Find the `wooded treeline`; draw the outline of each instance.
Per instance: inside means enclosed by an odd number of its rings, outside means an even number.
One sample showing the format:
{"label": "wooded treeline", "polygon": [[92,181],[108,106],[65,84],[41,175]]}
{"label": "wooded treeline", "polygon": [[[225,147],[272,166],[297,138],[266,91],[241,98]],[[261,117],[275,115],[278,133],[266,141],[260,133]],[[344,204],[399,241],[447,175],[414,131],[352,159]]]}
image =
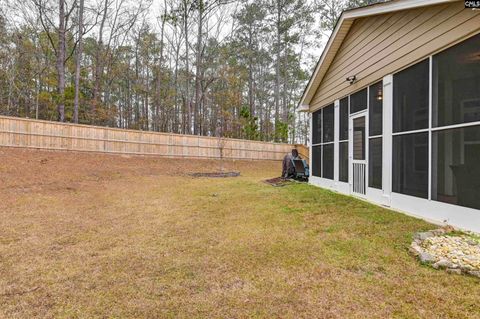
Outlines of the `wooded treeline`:
{"label": "wooded treeline", "polygon": [[284,142],[305,143],[308,137],[307,115],[295,113],[295,109],[315,63],[321,53],[322,46],[342,10],[379,1],[365,0],[266,0],[250,1],[216,0],[105,0],[4,0],[0,5],[0,114],[14,116],[92,124],[123,128]]}

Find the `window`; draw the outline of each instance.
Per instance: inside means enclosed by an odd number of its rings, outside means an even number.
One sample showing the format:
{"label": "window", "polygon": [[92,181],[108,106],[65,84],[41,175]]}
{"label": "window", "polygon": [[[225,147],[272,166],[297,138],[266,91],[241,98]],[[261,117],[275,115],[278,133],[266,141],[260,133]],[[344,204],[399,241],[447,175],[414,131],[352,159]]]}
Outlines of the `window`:
{"label": "window", "polygon": [[393,181],[392,190],[395,192],[424,198],[428,198],[428,132],[421,133],[397,135],[393,136]]}
{"label": "window", "polygon": [[449,125],[480,121],[480,34],[477,35],[434,56],[432,65],[433,89],[432,121],[433,127],[439,127]]}
{"label": "window", "polygon": [[348,182],[349,175],[348,154],[348,141],[344,141],[346,142],[340,142],[339,145],[339,181],[344,182]]}
{"label": "window", "polygon": [[383,120],[383,82],[381,81],[369,87],[369,136],[375,136],[382,135],[383,125],[382,126]]}
{"label": "window", "polygon": [[382,137],[378,137],[369,139],[369,158],[368,163],[369,167],[368,171],[369,175],[369,187],[380,189],[382,189]]}
{"label": "window", "polygon": [[322,121],[322,110],[318,110],[312,114],[312,144],[317,144],[321,143],[321,135],[322,125],[321,127]]}
{"label": "window", "polygon": [[323,173],[322,177],[328,179],[333,179],[334,177],[334,143],[329,143],[331,144],[327,144],[323,145]]}
{"label": "window", "polygon": [[429,109],[429,60],[427,59],[404,70],[398,73],[393,76],[393,132],[402,132],[423,129],[427,129],[429,125],[428,117]]}
{"label": "window", "polygon": [[323,139],[322,143],[333,142],[334,140],[334,105],[332,104],[323,109],[323,116],[322,120],[323,124]]}
{"label": "window", "polygon": [[312,176],[315,176],[320,177],[321,175],[321,162],[322,158],[321,153],[321,146],[312,146]]}
{"label": "window", "polygon": [[348,140],[348,133],[349,113],[349,104],[348,97],[347,97],[340,100],[340,129],[340,140]]}
{"label": "window", "polygon": [[366,88],[364,89],[351,95],[350,98],[350,113],[354,113],[367,109],[367,90]]}
{"label": "window", "polygon": [[465,127],[447,130],[433,131],[432,136],[432,199],[439,201],[477,209],[480,209],[480,126]]}
{"label": "window", "polygon": [[339,145],[339,181],[344,182],[348,182],[349,174],[348,148],[348,144],[349,132],[348,133],[349,125],[349,97],[346,97],[340,100],[339,111],[340,118],[339,120],[340,124]]}

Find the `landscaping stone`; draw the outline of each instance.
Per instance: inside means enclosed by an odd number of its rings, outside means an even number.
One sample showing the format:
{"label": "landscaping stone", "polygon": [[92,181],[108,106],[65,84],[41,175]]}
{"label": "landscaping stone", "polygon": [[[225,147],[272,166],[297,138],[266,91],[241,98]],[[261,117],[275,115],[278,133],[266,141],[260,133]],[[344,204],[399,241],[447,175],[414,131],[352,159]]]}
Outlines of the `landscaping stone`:
{"label": "landscaping stone", "polygon": [[422,249],[417,242],[413,241],[409,249],[410,251],[413,255],[418,256],[422,251]]}
{"label": "landscaping stone", "polygon": [[454,274],[458,274],[458,275],[462,274],[462,271],[461,270],[457,268],[457,269],[452,268],[448,268],[446,271],[449,273]]}
{"label": "landscaping stone", "polygon": [[453,232],[453,228],[449,227],[425,232],[420,232],[414,235],[414,239],[409,249],[410,253],[418,258],[423,263],[431,264],[434,269],[446,269],[449,273],[462,274],[462,273],[480,277],[480,241],[472,234]]}
{"label": "landscaping stone", "polygon": [[476,246],[474,245],[478,245],[478,242],[472,239],[467,241],[469,245]]}
{"label": "landscaping stone", "polygon": [[419,232],[421,233],[416,233],[414,237],[414,239],[418,239],[417,240],[423,241],[430,237],[435,236],[435,234],[431,232]]}
{"label": "landscaping stone", "polygon": [[435,269],[439,269],[452,268],[453,264],[449,260],[445,259],[441,259],[432,265]]}
{"label": "landscaping stone", "polygon": [[432,263],[436,261],[435,257],[432,255],[424,251],[419,254],[419,258],[421,262],[426,263]]}

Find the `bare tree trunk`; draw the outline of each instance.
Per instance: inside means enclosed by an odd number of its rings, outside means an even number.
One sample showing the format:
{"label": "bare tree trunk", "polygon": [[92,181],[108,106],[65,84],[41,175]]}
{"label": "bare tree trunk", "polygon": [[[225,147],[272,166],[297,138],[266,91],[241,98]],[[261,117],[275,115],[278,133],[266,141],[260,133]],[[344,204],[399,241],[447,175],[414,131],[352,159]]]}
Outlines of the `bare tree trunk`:
{"label": "bare tree trunk", "polygon": [[[149,99],[150,85],[149,87],[150,80],[149,82],[150,74],[150,69],[148,64],[147,62],[146,69],[146,73],[145,82],[146,88],[144,96],[145,102],[145,107],[144,105],[145,113],[145,128],[146,130],[150,130],[149,110]],[[147,57],[149,53],[147,51]]]}
{"label": "bare tree trunk", "polygon": [[134,88],[135,116],[135,120],[137,124],[137,129],[141,127],[141,117],[140,104],[140,100],[138,92],[139,76],[139,60],[138,53],[139,49],[140,33],[140,29],[136,39],[135,42],[134,54],[135,58],[135,78],[134,83],[136,88]]}
{"label": "bare tree trunk", "polygon": [[[254,105],[254,101],[253,74],[253,61],[252,54],[250,51],[248,59],[249,63],[248,70],[249,73],[248,78],[248,89],[249,103],[249,107],[250,115],[253,116],[255,115]],[[253,40],[252,37],[253,37],[251,28],[250,30],[249,28],[249,46],[251,49]]]}
{"label": "bare tree trunk", "polygon": [[58,92],[59,100],[57,109],[58,113],[58,120],[63,123],[65,119],[65,103],[64,99],[65,87],[65,5],[64,0],[59,0],[59,16],[58,39],[58,43],[57,58],[56,65],[57,63],[58,85],[57,90]]}
{"label": "bare tree trunk", "polygon": [[189,80],[190,75],[189,64],[189,52],[188,29],[188,3],[184,0],[184,18],[185,40],[186,60],[185,58],[186,64],[186,98],[185,102],[188,110],[186,133],[188,134],[192,132],[192,107],[189,95],[189,89],[190,85]]}
{"label": "bare tree trunk", "polygon": [[195,94],[194,125],[194,134],[200,134],[199,127],[199,114],[201,99],[201,85],[202,63],[201,59],[202,55],[202,43],[203,21],[203,7],[204,5],[202,0],[198,0],[198,19],[197,42],[196,63],[195,86]]}
{"label": "bare tree trunk", "polygon": [[277,10],[276,33],[276,50],[275,73],[275,90],[274,94],[275,106],[275,133],[279,133],[277,132],[279,121],[279,109],[280,95],[279,91],[280,81],[280,51],[281,53],[280,44],[280,28],[281,10],[280,5],[278,0],[277,1],[277,6],[276,10]]}
{"label": "bare tree trunk", "polygon": [[96,108],[98,104],[100,99],[99,94],[100,96],[100,88],[103,70],[103,34],[105,23],[107,17],[108,3],[109,0],[104,0],[104,5],[103,14],[99,29],[97,44],[97,49],[95,55],[95,74],[93,95],[93,99],[91,107],[91,112],[94,119],[95,117]]}
{"label": "bare tree trunk", "polygon": [[[184,132],[184,116],[183,111],[185,111],[180,109],[182,108],[178,105],[179,99],[178,101],[179,96],[178,91],[179,93],[178,84],[178,73],[180,54],[179,55],[180,45],[178,45],[174,50],[175,54],[174,67],[174,77],[175,111],[175,126],[174,133]],[[178,118],[177,116],[178,113]]]}
{"label": "bare tree trunk", "polygon": [[78,123],[79,103],[80,80],[81,66],[82,53],[83,45],[82,41],[83,35],[83,18],[84,4],[84,0],[79,0],[79,5],[78,28],[78,39],[76,59],[75,80],[75,87],[74,106],[74,110],[73,117],[74,123]]}
{"label": "bare tree trunk", "polygon": [[[157,100],[156,104],[155,121],[158,127],[159,120],[159,110],[161,107],[161,85],[162,67],[164,51],[164,34],[165,24],[167,16],[167,4],[166,0],[164,2],[164,13],[162,19],[160,36],[160,48],[158,66],[156,86],[156,93],[157,95],[156,100]],[[161,113],[164,114],[164,112]]]}
{"label": "bare tree trunk", "polygon": [[35,106],[35,119],[39,120],[39,100],[41,85],[41,74],[39,73],[36,85],[36,89]]}

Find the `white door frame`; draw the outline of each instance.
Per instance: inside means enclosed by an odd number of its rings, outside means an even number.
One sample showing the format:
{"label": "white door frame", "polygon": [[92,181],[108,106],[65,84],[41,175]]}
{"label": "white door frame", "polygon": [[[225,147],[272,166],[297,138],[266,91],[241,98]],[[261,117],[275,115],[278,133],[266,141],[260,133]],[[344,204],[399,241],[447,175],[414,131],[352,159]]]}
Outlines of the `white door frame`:
{"label": "white door frame", "polygon": [[[349,166],[349,178],[350,194],[364,198],[366,198],[366,191],[368,183],[368,107],[367,109],[354,113],[349,116]],[[355,119],[362,118],[360,117],[365,117],[365,137],[364,135],[365,159],[363,160],[357,160],[353,158],[353,150],[354,144],[353,131],[353,123]],[[362,164],[366,167],[364,172],[365,176],[364,194],[359,193],[354,191],[354,171],[353,167],[355,163]]]}

